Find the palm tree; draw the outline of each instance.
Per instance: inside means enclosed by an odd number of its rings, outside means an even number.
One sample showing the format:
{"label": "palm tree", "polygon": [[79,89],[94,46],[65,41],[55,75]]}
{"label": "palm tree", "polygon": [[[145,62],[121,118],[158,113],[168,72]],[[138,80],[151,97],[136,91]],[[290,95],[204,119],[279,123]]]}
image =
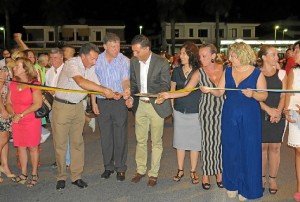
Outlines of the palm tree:
{"label": "palm tree", "polygon": [[9,47],[10,49],[11,41],[11,32],[10,19],[10,15],[14,13],[18,10],[20,4],[20,0],[0,0],[0,13],[4,14],[5,18],[5,25],[6,37],[5,41],[10,43],[5,43],[8,49]]}
{"label": "palm tree", "polygon": [[220,49],[220,45],[219,30],[219,26],[220,16],[224,14],[227,14],[231,8],[232,4],[232,0],[204,0],[202,3],[204,9],[208,14],[213,15],[215,16],[216,26],[215,34],[216,38],[216,45],[219,52]]}
{"label": "palm tree", "polygon": [[186,0],[157,0],[157,2],[159,17],[161,23],[162,33],[162,49],[166,51],[166,46],[165,32],[166,34],[165,25],[166,21],[170,21],[171,25],[171,39],[172,45],[171,50],[171,54],[174,55],[175,51],[175,25],[176,21],[180,20],[184,21],[185,20],[185,16],[184,7]]}
{"label": "palm tree", "polygon": [[57,0],[46,0],[42,5],[41,9],[44,11],[44,16],[46,20],[46,24],[54,27],[55,42],[58,47],[59,41],[59,32],[58,30],[59,26],[63,26],[71,17],[72,12],[71,11],[70,7],[73,1],[69,0],[63,0],[65,1]]}

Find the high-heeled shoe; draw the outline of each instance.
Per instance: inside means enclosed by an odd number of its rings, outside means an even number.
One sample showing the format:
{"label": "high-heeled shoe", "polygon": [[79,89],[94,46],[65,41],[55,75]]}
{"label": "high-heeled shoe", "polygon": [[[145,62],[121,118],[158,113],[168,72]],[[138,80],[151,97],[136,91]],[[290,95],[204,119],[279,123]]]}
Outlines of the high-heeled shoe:
{"label": "high-heeled shoe", "polygon": [[0,173],[2,173],[6,175],[6,177],[11,178],[16,177],[16,175],[12,173],[9,174],[5,172],[4,168],[1,166],[0,167]]}
{"label": "high-heeled shoe", "polygon": [[190,171],[190,175],[192,184],[198,184],[199,182],[199,178],[196,173],[196,171]]}
{"label": "high-heeled shoe", "polygon": [[[276,188],[269,188],[269,193],[274,195],[275,194],[277,193],[278,189]],[[270,181],[273,180],[277,188],[276,181],[276,177],[269,176],[269,182],[271,185],[271,182]]]}
{"label": "high-heeled shoe", "polygon": [[179,182],[184,175],[184,170],[182,169],[183,170],[178,169],[176,176],[173,177],[173,181],[178,182]]}
{"label": "high-heeled shoe", "polygon": [[219,188],[224,188],[223,183],[222,185],[222,181],[218,181],[217,176],[218,175],[214,175],[216,176],[216,183]]}
{"label": "high-heeled shoe", "polygon": [[266,180],[266,176],[262,176],[262,184],[263,182],[262,190],[264,193],[265,189],[265,185],[267,181]]}
{"label": "high-heeled shoe", "polygon": [[[204,183],[203,181],[204,181],[202,176],[202,187],[204,190],[209,190],[211,186],[210,183]],[[209,181],[209,178],[208,179]]]}

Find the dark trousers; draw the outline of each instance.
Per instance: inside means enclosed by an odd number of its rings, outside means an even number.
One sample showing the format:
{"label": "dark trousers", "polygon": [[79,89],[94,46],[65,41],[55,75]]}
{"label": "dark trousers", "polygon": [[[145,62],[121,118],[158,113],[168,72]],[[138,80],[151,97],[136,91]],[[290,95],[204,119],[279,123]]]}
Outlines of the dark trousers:
{"label": "dark trousers", "polygon": [[99,127],[101,144],[102,148],[103,159],[105,170],[114,170],[118,172],[125,172],[127,168],[126,164],[128,149],[128,110],[123,99],[118,100],[100,99],[98,97],[97,102],[100,113],[97,117]]}

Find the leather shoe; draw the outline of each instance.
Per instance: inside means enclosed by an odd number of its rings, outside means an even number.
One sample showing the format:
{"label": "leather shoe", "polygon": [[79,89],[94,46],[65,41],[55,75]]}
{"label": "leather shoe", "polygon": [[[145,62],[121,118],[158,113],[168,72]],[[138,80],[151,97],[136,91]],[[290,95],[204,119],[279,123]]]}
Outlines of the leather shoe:
{"label": "leather shoe", "polygon": [[79,179],[71,183],[79,187],[80,188],[87,188],[88,187],[87,183],[86,183],[81,179]]}
{"label": "leather shoe", "polygon": [[152,187],[154,187],[157,183],[157,177],[150,176],[148,180],[147,186]]}
{"label": "leather shoe", "polygon": [[142,178],[145,176],[145,175],[146,174],[142,175],[138,173],[136,173],[131,180],[131,182],[138,183],[141,179]]}
{"label": "leather shoe", "polygon": [[125,179],[125,172],[117,172],[117,181],[124,181]]}
{"label": "leather shoe", "polygon": [[101,174],[101,178],[103,178],[107,179],[111,176],[110,175],[114,173],[114,171],[106,170]]}
{"label": "leather shoe", "polygon": [[63,190],[65,187],[65,180],[58,180],[57,182],[56,189],[59,190]]}

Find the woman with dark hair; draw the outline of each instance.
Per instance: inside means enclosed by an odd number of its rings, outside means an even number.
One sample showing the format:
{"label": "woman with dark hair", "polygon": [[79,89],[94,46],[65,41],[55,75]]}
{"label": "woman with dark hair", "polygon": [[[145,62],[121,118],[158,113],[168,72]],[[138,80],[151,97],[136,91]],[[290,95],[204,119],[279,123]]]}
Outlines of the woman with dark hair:
{"label": "woman with dark hair", "polygon": [[13,114],[12,123],[12,130],[14,142],[14,146],[17,147],[19,154],[19,158],[21,166],[21,174],[13,179],[13,181],[18,183],[25,184],[27,181],[28,176],[27,173],[27,163],[28,159],[27,154],[27,149],[29,149],[32,167],[32,171],[31,180],[27,184],[28,187],[32,187],[37,183],[38,179],[38,172],[37,174],[39,156],[38,145],[40,144],[41,132],[41,119],[35,117],[34,112],[40,108],[42,104],[42,99],[41,90],[33,88],[31,89],[19,82],[39,84],[37,81],[37,74],[33,64],[29,59],[25,58],[19,58],[15,61],[15,65],[13,69],[14,80],[18,82],[11,82],[9,86],[9,90],[7,98],[7,111],[11,114]]}
{"label": "woman with dark hair", "polygon": [[[177,154],[178,170],[177,175],[173,177],[173,181],[179,182],[184,175],[184,168],[185,151],[190,149],[190,157],[191,165],[190,174],[192,183],[195,184],[199,183],[199,178],[196,173],[196,171],[199,155],[199,151],[201,151],[201,133],[200,126],[198,118],[199,107],[199,103],[201,92],[199,91],[195,91],[188,95],[188,96],[172,100],[174,123],[174,132],[173,147],[177,149]],[[193,72],[198,71],[199,67],[199,61],[198,48],[194,43],[190,42],[186,42],[180,49],[180,60],[181,64],[180,67],[174,69],[171,79],[171,90],[176,90],[184,88],[186,84],[192,76]],[[186,130],[188,127],[188,131]]]}
{"label": "woman with dark hair", "polygon": [[[270,194],[276,194],[277,188],[276,179],[279,167],[280,161],[280,149],[283,137],[285,125],[285,119],[282,119],[282,113],[284,108],[285,102],[285,93],[269,92],[267,100],[263,102],[260,102],[261,109],[262,129],[262,181],[263,191],[265,190],[265,186],[267,182],[266,173],[267,175],[267,169],[268,167],[269,183],[269,190]],[[276,48],[272,46],[268,45],[262,45],[258,53],[257,64],[261,67],[261,71],[266,79],[267,85],[267,89],[280,89],[285,90],[287,86],[287,78],[285,70],[280,70],[275,68],[278,63],[278,54]]]}

